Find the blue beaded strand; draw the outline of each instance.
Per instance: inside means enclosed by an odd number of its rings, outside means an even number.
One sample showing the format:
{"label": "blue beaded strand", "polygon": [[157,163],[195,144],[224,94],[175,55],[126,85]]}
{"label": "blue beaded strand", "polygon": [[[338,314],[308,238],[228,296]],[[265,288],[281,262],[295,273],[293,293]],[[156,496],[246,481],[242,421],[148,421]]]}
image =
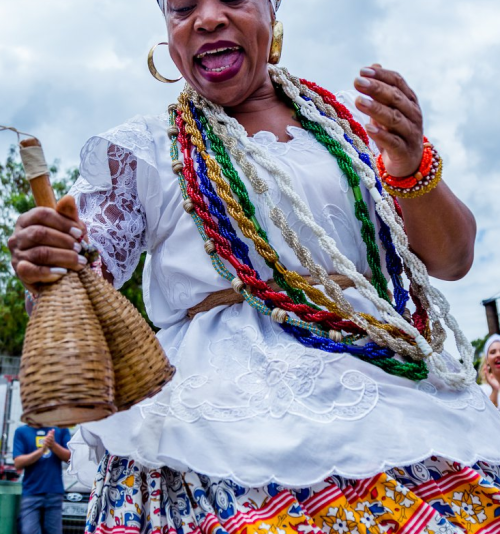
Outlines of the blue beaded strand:
{"label": "blue beaded strand", "polygon": [[[386,263],[387,269],[394,287],[395,310],[401,315],[405,312],[407,304],[409,300],[409,292],[404,288],[401,276],[403,272],[403,266],[402,261],[397,252],[391,237],[390,230],[388,226],[377,213],[377,219],[380,225],[379,232],[379,237],[386,253]],[[356,151],[360,160],[368,166],[374,173],[376,181],[376,187],[381,195],[383,192],[383,187],[375,169],[373,169],[371,159],[368,154],[360,151],[346,132],[344,132],[344,138]],[[337,123],[337,121],[318,109],[319,113]],[[309,97],[303,96],[304,100],[311,101]]]}
{"label": "blue beaded strand", "polygon": [[[355,356],[371,359],[381,358],[386,359],[394,356],[394,352],[389,349],[378,347],[375,343],[371,342],[363,346],[352,345],[355,338],[350,336],[342,342],[336,342],[328,338],[329,333],[300,320],[293,319],[288,316],[286,322],[280,325],[285,331],[292,335],[302,344],[331,353],[348,353]],[[250,294],[247,290],[242,290],[242,294],[247,302],[255,309],[266,316],[270,316],[274,308],[272,303],[264,302]],[[214,267],[219,274],[228,280],[233,280],[234,276],[229,273],[216,253],[212,253],[211,256]],[[206,173],[206,165],[203,160],[203,165],[199,165],[195,170],[200,182],[210,181]],[[235,233],[231,223],[225,214],[225,210],[223,206],[220,215],[226,217],[229,231],[228,238],[232,247]],[[187,199],[187,189],[184,182],[181,188]],[[179,172],[179,180],[183,180],[182,174]],[[204,193],[210,202],[211,198]]]}
{"label": "blue beaded strand", "polygon": [[[207,199],[211,215],[217,218],[220,232],[222,236],[230,242],[233,251],[236,257],[243,263],[253,268],[249,255],[249,248],[237,235],[227,215],[223,202],[216,192],[207,174],[207,169],[205,161],[199,152],[195,149],[197,164],[196,173],[199,179],[200,186],[200,190]],[[206,139],[200,123],[197,114],[193,114],[196,124],[202,135],[203,140],[206,146]]]}
{"label": "blue beaded strand", "polygon": [[340,353],[349,352],[352,356],[363,357],[369,359],[388,359],[394,357],[394,352],[389,349],[379,347],[374,342],[370,342],[362,346],[351,345],[348,352],[345,348],[345,344],[336,342],[329,339],[328,340],[317,337],[312,333],[297,326],[286,323],[281,325],[286,332],[292,335],[304,345],[313,348],[321,350],[330,353]]}

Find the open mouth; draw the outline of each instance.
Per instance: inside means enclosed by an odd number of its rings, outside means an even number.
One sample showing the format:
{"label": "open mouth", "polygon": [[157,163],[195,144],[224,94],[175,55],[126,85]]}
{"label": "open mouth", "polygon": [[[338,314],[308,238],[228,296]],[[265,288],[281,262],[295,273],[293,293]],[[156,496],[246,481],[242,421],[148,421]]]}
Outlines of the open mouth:
{"label": "open mouth", "polygon": [[213,73],[221,73],[235,65],[243,51],[241,47],[237,46],[230,47],[223,47],[201,53],[195,56],[195,60],[206,72]]}

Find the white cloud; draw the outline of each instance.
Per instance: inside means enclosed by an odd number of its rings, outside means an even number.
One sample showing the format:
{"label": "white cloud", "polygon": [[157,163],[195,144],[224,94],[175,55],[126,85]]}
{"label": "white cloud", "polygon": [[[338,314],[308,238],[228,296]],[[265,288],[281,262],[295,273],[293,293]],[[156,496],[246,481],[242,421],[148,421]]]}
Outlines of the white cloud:
{"label": "white cloud", "polygon": [[[484,335],[487,323],[480,301],[500,291],[499,209],[497,205],[500,192],[499,147],[500,107],[497,103],[500,92],[500,76],[496,67],[500,50],[500,4],[494,0],[421,0],[415,3],[396,0],[354,0],[341,2],[328,0],[284,0],[279,16],[285,24],[285,47],[283,62],[293,72],[336,90],[349,88],[360,67],[377,61],[402,73],[419,95],[425,113],[426,131],[439,148],[445,161],[446,179],[455,191],[473,210],[478,220],[479,234],[475,264],[470,274],[461,282],[437,284],[445,291],[467,335],[473,338]],[[3,0],[0,4],[0,123],[12,124],[41,138],[49,159],[61,158],[64,166],[76,165],[80,148],[88,137],[115,125],[133,115],[163,112],[182,86],[165,86],[152,79],[146,67],[147,52],[153,44],[165,38],[165,23],[154,0],[68,2],[64,0]],[[168,76],[176,74],[173,67],[158,54],[161,70]],[[0,157],[15,138],[0,137]]]}

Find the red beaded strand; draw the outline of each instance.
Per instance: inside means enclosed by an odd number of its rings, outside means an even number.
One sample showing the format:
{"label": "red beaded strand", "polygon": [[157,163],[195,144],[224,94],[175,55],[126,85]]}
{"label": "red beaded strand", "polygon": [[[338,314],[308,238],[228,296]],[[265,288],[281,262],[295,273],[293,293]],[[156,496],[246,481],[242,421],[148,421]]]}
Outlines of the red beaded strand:
{"label": "red beaded strand", "polygon": [[[339,118],[347,120],[349,122],[352,132],[356,135],[369,147],[369,138],[364,128],[355,120],[347,107],[340,103],[332,93],[318,85],[302,78],[300,82],[319,95],[325,103],[331,105],[335,110]],[[428,315],[420,300],[410,286],[410,295],[415,305],[416,309],[412,316],[415,327],[428,338],[429,334],[429,320]],[[427,175],[431,172],[433,162],[433,155],[432,150],[427,149],[432,146],[425,137],[423,142],[429,145],[424,147],[424,155],[419,170],[423,177]],[[403,219],[403,214],[399,202],[393,197],[396,213]]]}
{"label": "red beaded strand", "polygon": [[263,300],[270,300],[276,305],[286,311],[292,312],[305,321],[322,324],[330,329],[358,334],[365,333],[362,329],[350,321],[341,320],[337,315],[327,311],[315,310],[304,304],[295,304],[287,295],[275,291],[265,282],[260,279],[255,271],[247,265],[241,264],[232,252],[231,245],[218,231],[218,226],[211,216],[205,201],[200,191],[191,154],[191,144],[185,130],[184,122],[178,115],[176,122],[179,131],[178,138],[184,157],[184,165],[183,172],[186,182],[188,194],[192,201],[197,214],[203,222],[206,235],[212,240],[217,253],[234,267],[238,276],[245,284],[251,288],[253,294]]}
{"label": "red beaded strand", "polygon": [[300,79],[300,82],[319,95],[323,100],[327,104],[334,108],[339,118],[346,120],[349,122],[352,132],[361,139],[366,146],[369,146],[369,139],[367,133],[360,123],[355,120],[348,108],[338,101],[334,94],[314,83],[304,79]]}

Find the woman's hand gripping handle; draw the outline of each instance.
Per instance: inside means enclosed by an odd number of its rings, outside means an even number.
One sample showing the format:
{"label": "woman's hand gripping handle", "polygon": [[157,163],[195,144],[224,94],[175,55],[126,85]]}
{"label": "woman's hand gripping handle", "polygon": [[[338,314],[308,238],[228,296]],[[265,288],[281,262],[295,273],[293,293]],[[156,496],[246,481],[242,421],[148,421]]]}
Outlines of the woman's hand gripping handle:
{"label": "woman's hand gripping handle", "polygon": [[30,139],[21,142],[21,154],[24,149],[32,150],[27,160],[34,154],[35,164],[27,163],[26,171],[38,207],[23,214],[18,218],[13,235],[7,240],[12,257],[12,265],[17,275],[25,287],[32,293],[36,293],[39,289],[40,284],[55,282],[70,270],[80,271],[87,262],[86,258],[78,254],[82,248],[80,243],[87,235],[85,224],[79,220],[77,208],[73,197],[66,195],[57,204],[50,184],[48,170],[41,161],[42,155],[40,143],[35,139]]}

